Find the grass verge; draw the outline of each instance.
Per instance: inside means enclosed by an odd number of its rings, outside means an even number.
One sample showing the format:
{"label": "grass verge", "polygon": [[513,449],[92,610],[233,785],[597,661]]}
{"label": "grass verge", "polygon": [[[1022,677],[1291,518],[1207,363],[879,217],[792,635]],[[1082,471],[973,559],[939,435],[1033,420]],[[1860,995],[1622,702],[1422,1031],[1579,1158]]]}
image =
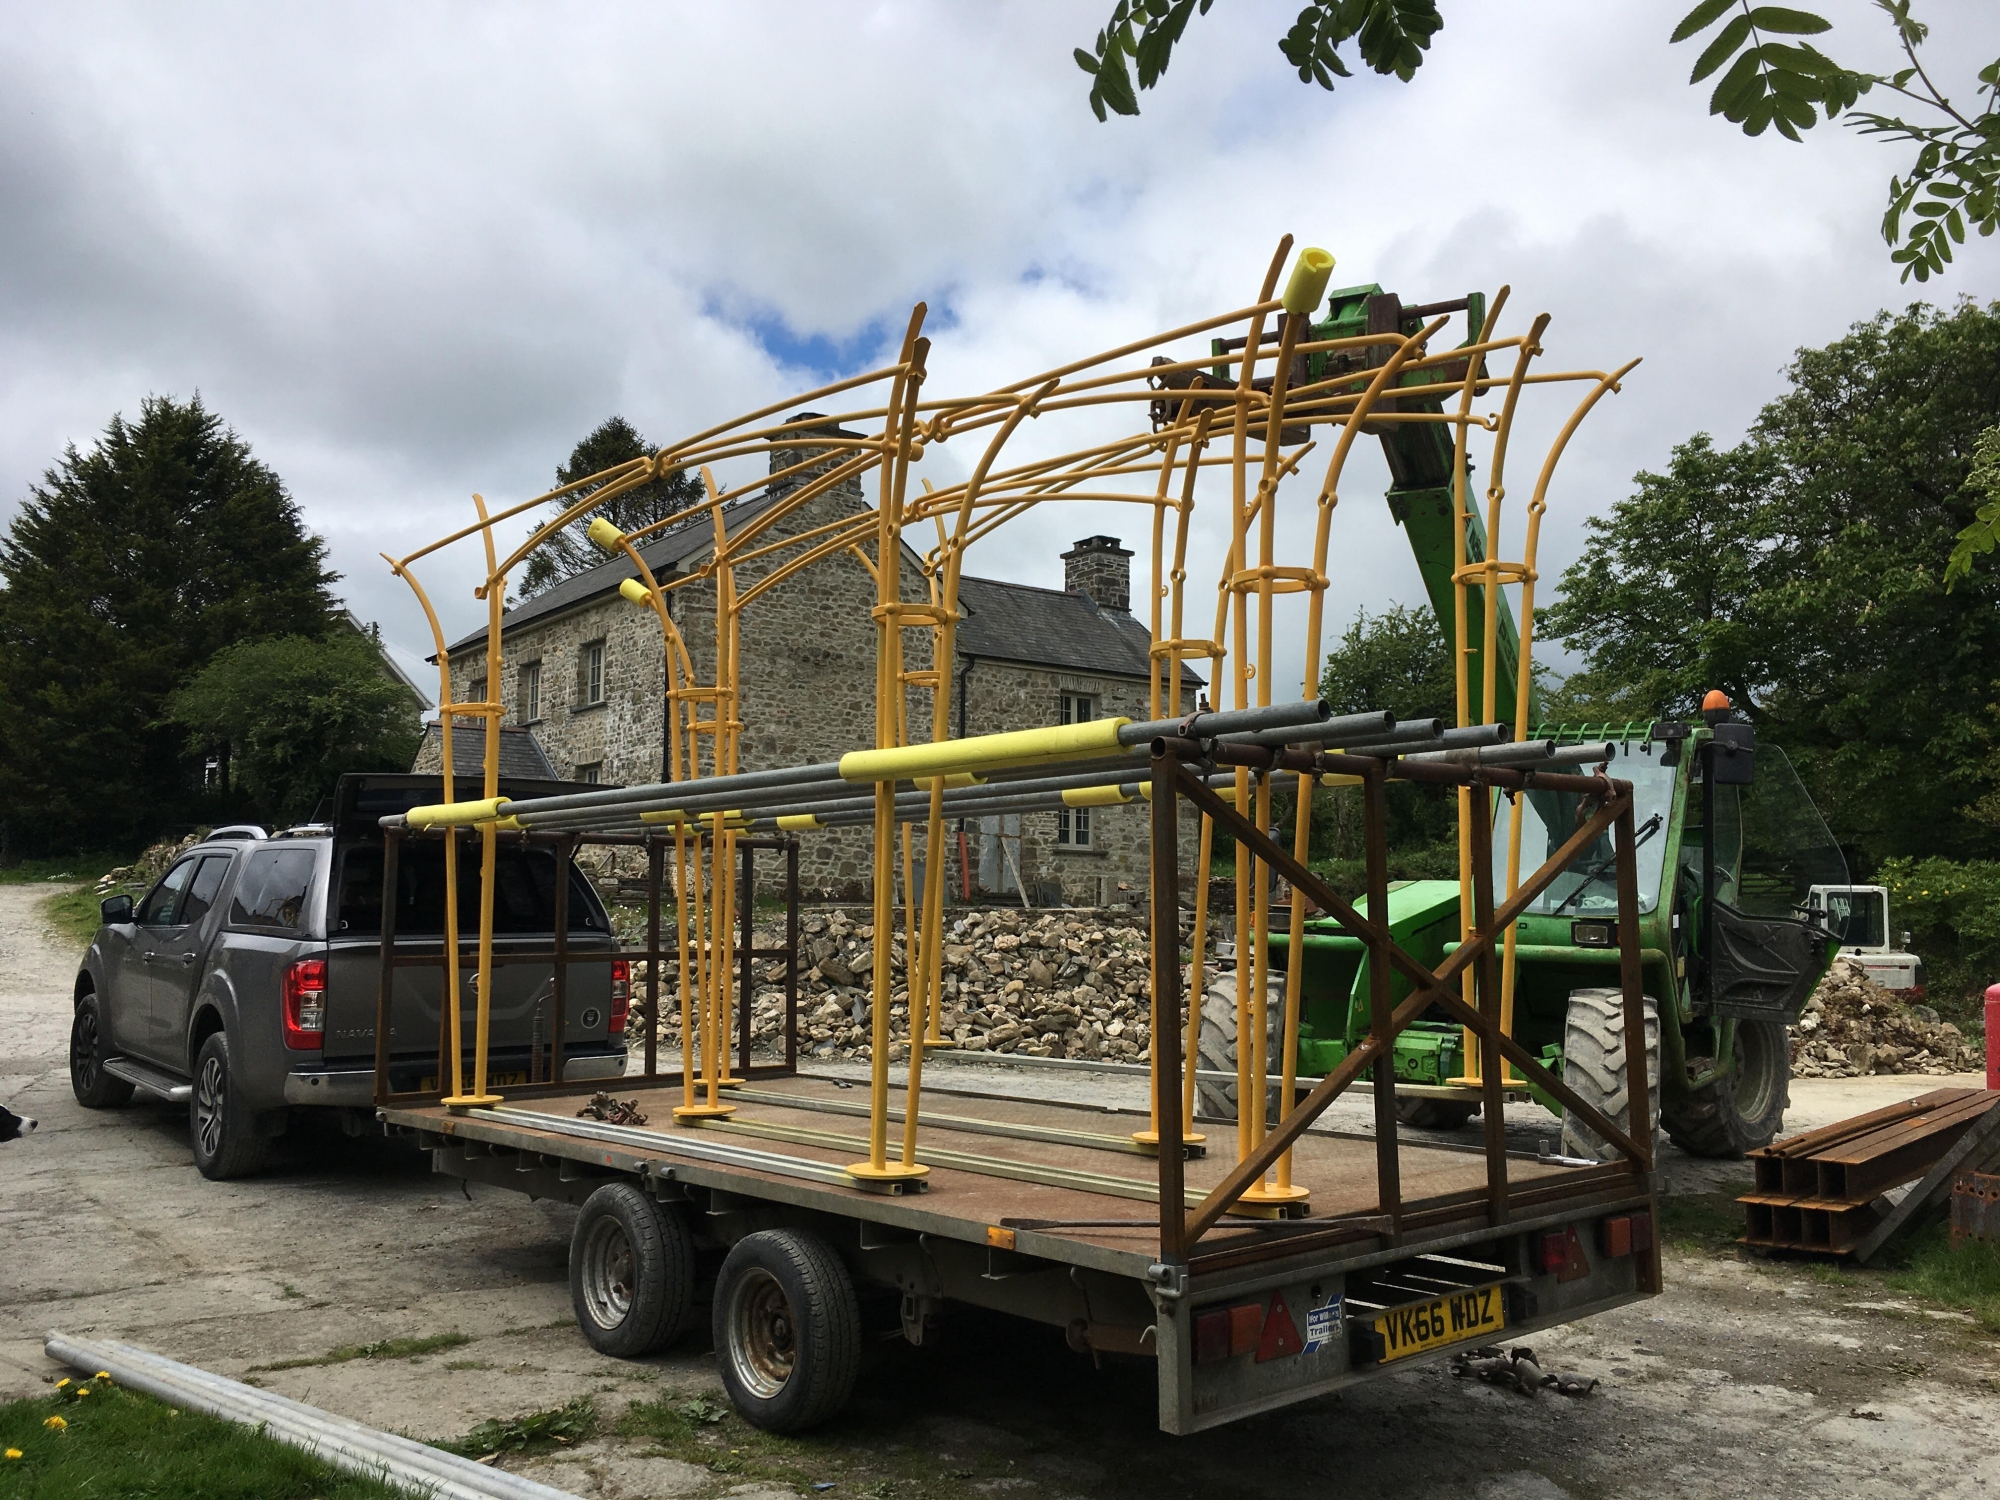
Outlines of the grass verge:
{"label": "grass verge", "polygon": [[1889,1272],[1885,1280],[1890,1289],[1973,1314],[1987,1330],[2000,1332],[2000,1244],[1972,1239],[1955,1248],[1950,1244],[1948,1226],[1935,1222],[1913,1235],[1897,1258],[1902,1264]]}
{"label": "grass verge", "polygon": [[1680,1250],[1707,1254],[1733,1246],[1745,1232],[1744,1208],[1730,1192],[1663,1195],[1658,1201],[1663,1243]]}
{"label": "grass verge", "polygon": [[87,947],[100,926],[99,900],[94,886],[86,885],[74,891],[49,897],[42,904],[43,913],[50,926],[80,949]]}
{"label": "grass verge", "polygon": [[397,1338],[338,1348],[323,1355],[287,1360],[250,1367],[253,1372],[278,1371],[343,1363],[355,1360],[406,1359],[461,1346],[472,1341],[469,1335],[454,1332],[430,1336]]}
{"label": "grass verge", "polygon": [[346,1474],[246,1427],[178,1409],[100,1380],[69,1386],[55,1396],[0,1403],[0,1493],[23,1500],[300,1500],[410,1500],[410,1492],[372,1479]]}
{"label": "grass verge", "polygon": [[71,855],[30,858],[0,869],[0,884],[75,880],[93,885],[105,871],[133,864],[138,855],[85,852]]}

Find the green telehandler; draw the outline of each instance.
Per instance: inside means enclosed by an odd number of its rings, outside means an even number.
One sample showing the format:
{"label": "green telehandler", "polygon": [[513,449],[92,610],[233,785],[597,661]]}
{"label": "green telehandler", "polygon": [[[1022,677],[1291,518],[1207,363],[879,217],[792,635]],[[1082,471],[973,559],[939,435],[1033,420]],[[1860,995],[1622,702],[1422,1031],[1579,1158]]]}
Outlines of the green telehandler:
{"label": "green telehandler", "polygon": [[[1845,885],[1846,862],[1787,758],[1779,748],[1758,745],[1716,692],[1697,722],[1543,725],[1532,682],[1529,737],[1610,746],[1607,773],[1634,783],[1649,1072],[1659,1127],[1682,1149],[1706,1157],[1736,1157],[1775,1138],[1788,1104],[1790,1052],[1787,1029],[1837,950],[1840,937],[1807,902],[1812,887]],[[1612,1119],[1624,1117],[1626,1091],[1613,858],[1609,834],[1577,858],[1519,920],[1511,941],[1513,975],[1503,1018],[1515,1038]],[[1454,593],[1453,441],[1443,423],[1374,423],[1390,471],[1389,510],[1408,538],[1450,650],[1458,650]],[[1369,974],[1362,943],[1328,918],[1305,921],[1297,1073],[1305,1078],[1331,1071],[1369,1033]],[[1458,1128],[1480,1109],[1475,1057],[1461,1028],[1435,1012],[1398,1036],[1393,1054],[1401,1120],[1418,1127]],[[1497,600],[1494,641],[1486,641],[1483,589],[1471,587],[1466,610],[1472,724],[1498,720],[1518,701],[1519,635],[1508,598]],[[1415,331],[1440,314],[1465,311],[1470,343],[1484,322],[1484,295],[1412,308],[1372,284],[1334,292],[1312,341]],[[1532,872],[1580,823],[1577,794],[1532,790],[1492,799],[1495,895],[1505,895],[1511,819],[1522,819],[1520,869]],[[1394,940],[1427,966],[1439,965],[1461,936],[1459,881],[1419,880],[1391,884],[1387,917]],[[1204,996],[1199,1086],[1202,1114],[1236,1115],[1236,974],[1222,973]],[[1435,396],[1397,395],[1396,410],[1439,412],[1463,375],[1443,367],[1404,377],[1396,390],[1431,388]],[[1282,929],[1271,937],[1270,1072],[1279,1070],[1288,940]],[[1339,376],[1341,364],[1380,363],[1351,352],[1304,355],[1293,383]],[[1562,1153],[1583,1158],[1608,1154],[1585,1125],[1564,1119]],[[1466,560],[1483,561],[1487,537],[1476,508],[1468,504]],[[1480,701],[1487,650],[1496,652],[1494,705]],[[1508,1097],[1539,1097],[1510,1073]],[[1393,976],[1395,1001],[1408,995],[1408,981]]]}

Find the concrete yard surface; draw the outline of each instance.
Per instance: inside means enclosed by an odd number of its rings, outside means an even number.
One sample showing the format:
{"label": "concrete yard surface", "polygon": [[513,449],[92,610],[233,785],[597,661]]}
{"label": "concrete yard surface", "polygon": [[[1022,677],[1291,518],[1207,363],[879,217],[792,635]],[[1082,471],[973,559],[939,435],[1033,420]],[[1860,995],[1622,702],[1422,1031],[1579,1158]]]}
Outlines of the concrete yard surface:
{"label": "concrete yard surface", "polygon": [[[40,1353],[43,1330],[127,1340],[383,1427],[436,1439],[590,1396],[605,1420],[598,1438],[505,1465],[600,1500],[810,1494],[816,1481],[840,1496],[1367,1496],[1507,1500],[1569,1496],[2000,1497],[2000,1341],[1966,1314],[1889,1293],[1874,1273],[1830,1277],[1803,1263],[1747,1261],[1712,1233],[1669,1237],[1664,1295],[1532,1340],[1542,1367],[1598,1379],[1590,1397],[1524,1396],[1427,1366],[1190,1439],[1155,1431],[1151,1370],[1139,1361],[1073,1355],[1057,1331],[974,1313],[952,1316],[924,1349],[885,1341],[844,1417],[801,1439],[769,1439],[722,1409],[705,1323],[666,1356],[630,1364],[597,1356],[574,1329],[565,1279],[570,1208],[431,1176],[423,1155],[308,1124],[267,1174],[230,1184],[207,1183],[189,1163],[185,1109],[140,1099],[121,1111],[87,1112],[71,1099],[65,1059],[75,956],[40,917],[50,886],[0,885],[0,1102],[43,1122],[36,1135],[0,1147],[0,1397],[37,1394],[62,1373]],[[1807,1128],[1962,1078],[1798,1081],[1789,1128]],[[1669,1148],[1662,1166],[1668,1188],[1713,1207],[1749,1177],[1743,1163],[1695,1163]],[[1065,1085],[1109,1105],[1125,1103],[1087,1075]],[[937,1081],[979,1087],[963,1068],[939,1069]],[[1546,1128],[1510,1109],[1509,1134]]]}

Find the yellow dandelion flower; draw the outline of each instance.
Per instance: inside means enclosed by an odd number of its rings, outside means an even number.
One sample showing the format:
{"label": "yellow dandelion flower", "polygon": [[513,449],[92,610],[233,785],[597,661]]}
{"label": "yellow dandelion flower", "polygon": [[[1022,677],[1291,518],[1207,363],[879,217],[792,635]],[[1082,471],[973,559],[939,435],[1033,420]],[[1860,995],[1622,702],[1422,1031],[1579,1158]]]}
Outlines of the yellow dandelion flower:
{"label": "yellow dandelion flower", "polygon": [[55,1389],[62,1390],[68,1387],[71,1383],[70,1378],[65,1378],[56,1382]]}
{"label": "yellow dandelion flower", "polygon": [[112,1378],[108,1371],[101,1370],[95,1373],[94,1379],[111,1382]]}
{"label": "yellow dandelion flower", "polygon": [[23,1455],[22,1449],[14,1448],[9,1448],[5,1450],[5,1458],[10,1461],[22,1459]]}
{"label": "yellow dandelion flower", "polygon": [[91,1387],[87,1385],[79,1387],[75,1393],[79,1398],[87,1396],[91,1393]]}
{"label": "yellow dandelion flower", "polygon": [[46,1419],[44,1425],[47,1429],[58,1432],[65,1431],[69,1423],[59,1415],[52,1415]]}

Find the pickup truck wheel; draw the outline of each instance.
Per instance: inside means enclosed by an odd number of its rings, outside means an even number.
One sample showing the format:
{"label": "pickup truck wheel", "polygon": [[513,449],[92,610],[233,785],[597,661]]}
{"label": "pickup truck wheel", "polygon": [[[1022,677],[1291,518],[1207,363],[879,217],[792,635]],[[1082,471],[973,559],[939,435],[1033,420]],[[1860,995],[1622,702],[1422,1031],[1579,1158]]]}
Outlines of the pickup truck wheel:
{"label": "pickup truck wheel", "polygon": [[[1561,1078],[1564,1084],[1616,1124],[1628,1124],[1629,1096],[1622,990],[1612,987],[1572,990],[1567,1009]],[[1651,1137],[1657,1137],[1661,1112],[1659,1022],[1655,998],[1643,996]],[[1564,1155],[1602,1160],[1620,1159],[1621,1154],[1574,1114],[1564,1110],[1561,1140]]]}
{"label": "pickup truck wheel", "polygon": [[720,1272],[713,1304],[713,1331],[722,1380],[732,1402],[748,1422],[766,1431],[791,1433],[832,1417],[846,1403],[860,1370],[863,1318],[849,1271],[828,1243],[813,1235],[793,1230],[770,1230],[750,1234],[733,1246]]}
{"label": "pickup truck wheel", "polygon": [[253,1119],[238,1101],[226,1035],[219,1030],[206,1037],[198,1051],[189,1106],[192,1150],[196,1168],[209,1180],[224,1180],[246,1175],[264,1164],[268,1155],[268,1142],[255,1132]]}
{"label": "pickup truck wheel", "polygon": [[[1742,1158],[1748,1151],[1769,1145],[1780,1129],[1789,1100],[1790,1046],[1786,1028],[1774,1022],[1737,1020],[1734,1030],[1734,1067],[1728,1075],[1715,1077],[1701,1088],[1663,1102],[1663,1127],[1676,1145],[1694,1156],[1724,1159]],[[1701,1073],[1715,1066],[1711,1058],[1689,1058],[1690,1070]]]}
{"label": "pickup truck wheel", "polygon": [[638,1358],[671,1344],[687,1330],[694,1301],[695,1247],[685,1220],[631,1184],[620,1182],[598,1188],[585,1202],[573,1230],[569,1261],[573,1308],[581,1331],[597,1351],[618,1358]]}
{"label": "pickup truck wheel", "polygon": [[105,1073],[102,1065],[106,1053],[100,1003],[96,995],[92,993],[81,997],[73,1019],[69,1058],[70,1074],[74,1096],[82,1106],[94,1109],[117,1108],[129,1102],[134,1091],[134,1085]]}
{"label": "pickup truck wheel", "polygon": [[[1234,1075],[1238,1065],[1237,988],[1240,970],[1222,974],[1205,986],[1198,1046],[1199,1070]],[[1282,1072],[1282,1053],[1285,976],[1275,971],[1267,976],[1267,1071],[1274,1076]],[[1197,1079],[1197,1113],[1206,1118],[1235,1121],[1238,1117],[1238,1085],[1233,1081]],[[1265,1086],[1267,1123],[1275,1123],[1280,1089],[1275,1085]]]}

